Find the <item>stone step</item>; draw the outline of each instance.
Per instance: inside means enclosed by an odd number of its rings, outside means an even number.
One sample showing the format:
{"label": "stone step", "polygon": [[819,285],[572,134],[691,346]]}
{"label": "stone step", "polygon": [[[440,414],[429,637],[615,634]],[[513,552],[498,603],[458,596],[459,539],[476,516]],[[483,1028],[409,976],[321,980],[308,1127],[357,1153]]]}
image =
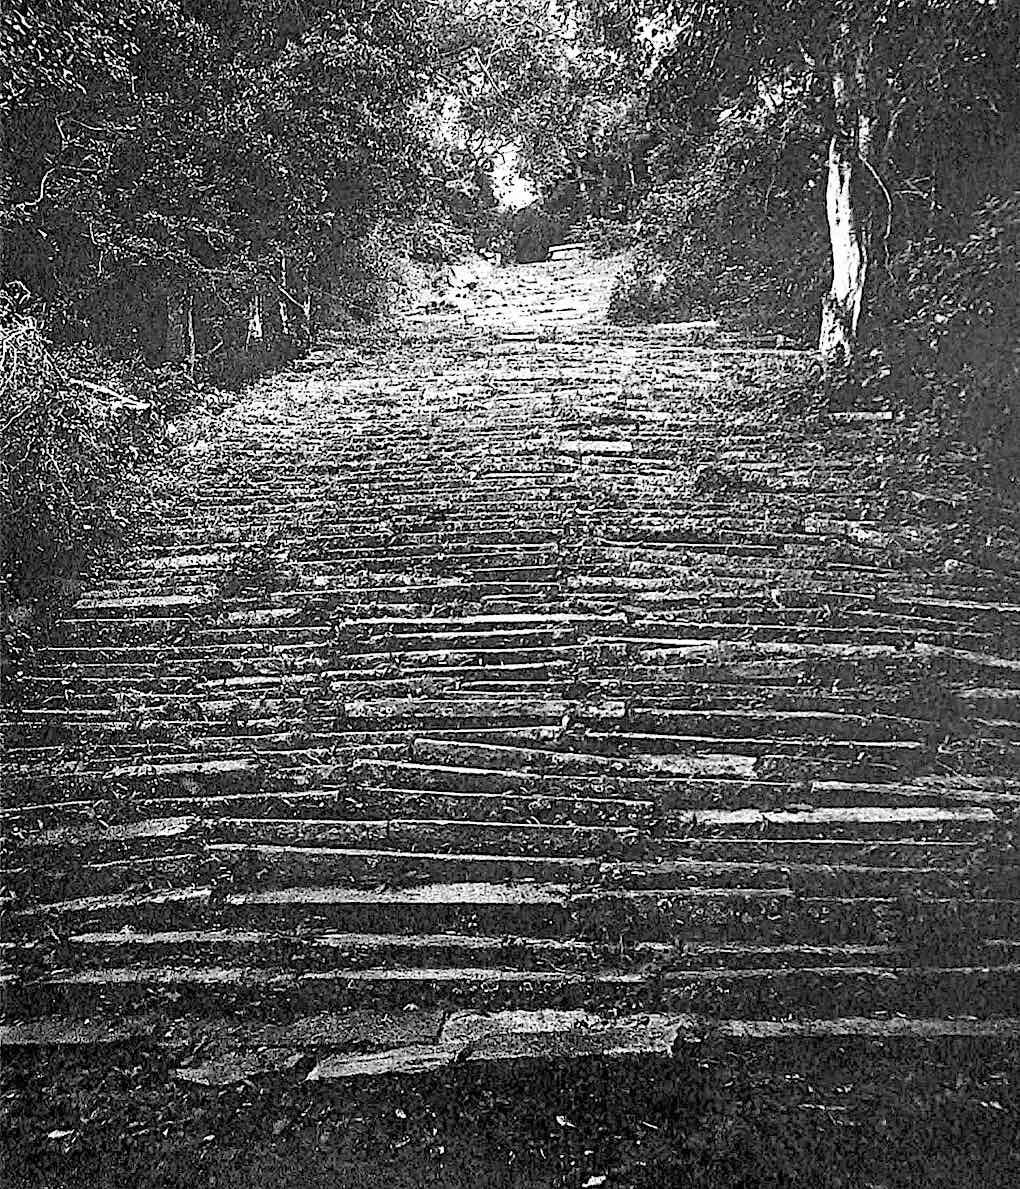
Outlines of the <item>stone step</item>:
{"label": "stone step", "polygon": [[288,934],[312,931],[458,933],[586,939],[618,948],[645,941],[691,940],[821,945],[844,944],[901,944],[928,958],[973,950],[996,938],[1014,945],[1020,933],[1020,900],[971,895],[964,897],[912,896],[796,895],[790,887],[656,887],[580,890],[568,886],[525,882],[503,884],[462,882],[444,884],[420,883],[405,887],[309,886],[233,891],[193,884],[162,890],[107,893],[23,908],[9,915],[8,936],[41,939],[45,951],[57,926],[64,935],[85,931],[164,930],[170,918],[180,929],[267,929]]}
{"label": "stone step", "polygon": [[861,962],[854,966],[819,963],[790,970],[755,966],[657,972],[653,975],[607,967],[574,972],[468,966],[424,968],[398,967],[336,968],[299,974],[288,970],[213,967],[144,966],[57,974],[7,988],[8,1009],[14,1014],[91,1016],[100,1005],[130,1012],[158,1003],[170,1016],[185,1014],[199,1002],[205,1012],[230,1013],[251,1005],[280,1019],[320,1011],[407,1004],[488,1011],[553,1008],[604,1008],[619,1002],[633,1008],[779,1018],[792,1008],[832,1019],[847,1015],[863,1001],[884,1012],[956,1015],[969,1003],[983,1001],[988,1017],[1005,1016],[1014,1004],[1019,965],[941,965],[892,968]]}
{"label": "stone step", "polygon": [[[684,1013],[644,1013],[615,1016],[577,1009],[548,1009],[535,1011],[471,1012],[415,1011],[411,1012],[353,1011],[306,1016],[283,1023],[232,1024],[226,1020],[170,1021],[150,1015],[87,1023],[62,1016],[0,1026],[0,1046],[7,1049],[58,1045],[91,1048],[135,1040],[183,1054],[177,1077],[203,1086],[223,1086],[286,1072],[313,1082],[386,1074],[415,1074],[462,1062],[517,1062],[524,1058],[560,1061],[588,1058],[678,1057],[689,1045],[739,1045],[746,1060],[781,1041],[785,1047],[772,1058],[783,1063],[774,1076],[811,1067],[814,1098],[824,1097],[830,1081],[846,1080],[846,1070],[828,1049],[834,1041],[849,1049],[845,1056],[851,1065],[876,1046],[910,1046],[910,1061],[922,1067],[962,1043],[977,1060],[1001,1060],[1004,1045],[1014,1045],[1020,1023],[1007,1017],[984,1021],[961,1018],[875,1017],[808,1018],[800,1020],[730,1019]],[[824,1048],[824,1068],[808,1060],[808,1053]],[[837,1093],[831,1110],[846,1110]],[[994,1084],[989,1084],[986,1097],[995,1093]],[[922,1094],[918,1080],[913,1091]]]}
{"label": "stone step", "polygon": [[[974,874],[833,863],[841,839],[893,843],[899,839],[980,842],[997,823],[996,813],[988,806],[915,806],[816,809],[798,805],[789,810],[681,810],[668,813],[649,826],[563,823],[511,822],[504,820],[306,817],[200,818],[195,815],[79,827],[61,827],[30,834],[20,842],[27,866],[9,870],[11,887],[39,896],[59,888],[71,893],[93,886],[116,890],[142,876],[171,884],[189,880],[203,863],[216,863],[230,879],[247,878],[275,884],[315,883],[341,875],[386,878],[404,864],[421,882],[440,874],[468,880],[500,878],[504,870],[522,878],[584,880],[615,878],[691,883],[702,879],[783,884],[794,878],[803,887],[819,887],[819,881],[883,892],[892,882],[918,887],[916,876],[924,875],[924,887],[974,886]],[[799,838],[815,842],[820,864],[789,864],[779,867],[753,861],[706,861],[700,857],[701,840],[723,842],[739,856],[741,838],[759,845],[769,838],[794,846]],[[1008,868],[985,868],[977,879],[1015,885]],[[645,862],[614,862],[631,857]],[[46,867],[34,869],[43,855]]]}
{"label": "stone step", "polygon": [[[392,773],[418,774],[427,786],[446,787],[448,782],[428,773],[436,769],[464,769],[454,788],[483,790],[605,791],[617,780],[621,795],[640,794],[642,780],[661,795],[681,793],[685,783],[695,779],[703,792],[715,787],[710,782],[742,781],[750,794],[758,784],[794,786],[801,794],[790,799],[804,803],[814,780],[826,788],[844,784],[889,788],[889,780],[846,779],[830,772],[812,773],[811,767],[881,767],[882,750],[875,761],[863,757],[888,745],[855,743],[842,746],[808,739],[789,741],[662,736],[610,735],[583,725],[567,730],[551,711],[547,725],[428,731],[415,726],[367,733],[356,730],[318,738],[311,734],[239,738],[245,754],[203,759],[194,754],[159,755],[154,749],[149,764],[126,764],[113,757],[101,766],[75,764],[28,766],[17,781],[23,804],[39,803],[43,796],[106,798],[128,788],[179,796],[206,793],[307,790],[317,781],[347,786],[349,763],[358,782],[400,784]],[[270,775],[259,766],[270,756],[276,765]],[[892,781],[897,790],[911,782],[898,778]],[[956,782],[965,787],[968,777],[962,773]],[[192,738],[202,735],[191,722]]]}
{"label": "stone step", "polygon": [[[498,969],[507,965],[537,970],[583,970],[607,956],[596,943],[584,940],[518,936],[510,938],[477,934],[305,933],[292,937],[250,930],[208,929],[73,933],[63,943],[59,961],[77,969],[90,965],[99,970],[119,971],[137,964],[192,968],[242,965],[256,970],[288,968],[297,974],[334,968],[371,969],[384,965],[429,969],[462,965]],[[902,966],[910,951],[893,945],[830,945],[688,942],[676,947],[667,942],[643,941],[609,955],[626,969],[640,971],[654,963],[675,971],[701,971],[735,966],[790,970],[823,962],[835,966],[858,966],[863,962],[892,968]],[[41,956],[39,942],[11,944],[4,962],[18,966]],[[990,960],[1003,947],[998,942],[983,942]]]}

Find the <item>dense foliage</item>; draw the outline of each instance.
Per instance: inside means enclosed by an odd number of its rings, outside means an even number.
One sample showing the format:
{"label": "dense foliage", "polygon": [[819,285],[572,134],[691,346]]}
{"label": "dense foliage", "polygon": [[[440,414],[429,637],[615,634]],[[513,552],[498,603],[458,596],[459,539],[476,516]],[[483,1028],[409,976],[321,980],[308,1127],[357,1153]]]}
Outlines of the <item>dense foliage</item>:
{"label": "dense foliage", "polygon": [[[865,387],[875,398],[930,409],[985,448],[1012,443],[1011,419],[1017,415],[1015,337],[1018,318],[1014,218],[1020,183],[1016,131],[1020,124],[1020,4],[1005,0],[976,5],[943,0],[806,4],[791,0],[746,0],[690,5],[624,0],[589,0],[595,28],[632,66],[634,103],[642,103],[655,134],[644,198],[634,218],[605,240],[635,248],[614,295],[619,319],[719,317],[794,336],[805,345],[826,339],[824,311],[854,358],[854,372],[839,378]],[[844,216],[844,228],[833,227],[834,201]]]}
{"label": "dense foliage", "polygon": [[72,594],[75,571],[123,527],[133,477],[154,445],[162,441],[169,421],[193,400],[196,391],[184,373],[169,364],[151,368],[113,360],[86,343],[54,348],[43,335],[37,311],[25,304],[23,291],[13,286],[0,293],[0,521],[4,525],[0,590],[3,596],[2,649],[5,682],[17,680],[22,653],[63,596]]}
{"label": "dense foliage", "polygon": [[1020,171],[1011,187],[990,195],[976,210],[959,218],[952,230],[907,241],[890,263],[889,279],[880,292],[875,317],[884,330],[863,370],[862,383],[889,403],[933,412],[951,434],[963,434],[978,450],[980,459],[1001,483],[1020,489],[1020,436],[1016,433],[1020,409]]}
{"label": "dense foliage", "polygon": [[[838,145],[849,181],[843,196],[860,225],[841,251],[860,257],[842,300],[847,341],[860,339],[870,388],[967,417],[980,440],[1003,437],[1014,402],[1015,258],[1020,7],[1015,0],[855,0],[851,5],[800,0],[729,0],[689,5],[655,0],[311,0],[14,0],[0,11],[0,280],[9,283],[0,334],[4,340],[4,497],[20,528],[7,536],[4,582],[23,593],[43,556],[61,557],[94,517],[94,496],[57,476],[60,469],[110,488],[117,476],[104,402],[125,396],[158,410],[171,374],[177,400],[196,381],[237,382],[307,348],[321,323],[377,315],[400,289],[405,258],[437,266],[474,247],[505,259],[539,259],[582,217],[605,246],[633,248],[613,301],[619,319],[718,317],[815,342],[837,250],[826,230],[826,180]],[[539,201],[518,213],[499,211],[494,178],[507,159],[524,173]],[[43,456],[24,435],[51,442]]]}
{"label": "dense foliage", "polygon": [[49,330],[58,338],[101,342],[123,356],[139,349],[149,361],[217,355],[216,364],[236,361],[238,344],[299,342],[309,334],[309,319],[347,263],[351,247],[422,194],[426,139],[411,110],[426,83],[434,54],[429,11],[419,2],[290,5],[254,2],[225,5],[197,0],[122,0],[118,6],[97,6],[91,19],[103,29],[109,53],[94,66],[71,56],[57,80],[27,80],[6,113],[8,160],[4,267],[45,303]]}
{"label": "dense foliage", "polygon": [[652,188],[639,207],[632,235],[636,250],[619,277],[612,308],[620,320],[669,318],[694,319],[721,317],[741,325],[804,338],[816,338],[826,252],[815,175],[818,166],[817,149],[801,123],[788,112],[731,114],[715,129],[703,135],[679,165],[678,177],[668,177]]}
{"label": "dense foliage", "polygon": [[[386,309],[402,285],[405,259],[439,266],[477,245],[497,248],[511,236],[497,214],[489,178],[497,125],[514,135],[516,118],[557,68],[558,27],[542,4],[510,0],[498,7],[459,0],[307,0],[15,0],[0,11],[0,280],[8,286],[0,319],[4,366],[0,406],[10,429],[1,448],[6,531],[2,580],[7,593],[22,597],[39,588],[43,568],[64,574],[87,555],[111,520],[98,512],[147,443],[127,443],[111,403],[145,440],[158,439],[168,375],[178,396],[201,382],[236,383],[306,349],[322,323],[371,318]],[[140,407],[123,415],[123,398]]]}

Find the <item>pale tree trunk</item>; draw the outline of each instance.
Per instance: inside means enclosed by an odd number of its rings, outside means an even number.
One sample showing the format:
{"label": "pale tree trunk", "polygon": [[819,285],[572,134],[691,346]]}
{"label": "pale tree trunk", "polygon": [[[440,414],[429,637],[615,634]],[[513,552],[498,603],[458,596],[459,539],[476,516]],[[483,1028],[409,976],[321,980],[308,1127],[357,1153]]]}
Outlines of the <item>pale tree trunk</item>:
{"label": "pale tree trunk", "polygon": [[[0,111],[0,207],[6,207],[11,199],[11,189],[10,182],[11,164],[8,154],[8,142],[7,123],[2,111]],[[0,266],[6,264],[6,233],[0,224]]]}
{"label": "pale tree trunk", "polygon": [[246,350],[256,349],[261,350],[264,344],[264,331],[263,300],[261,292],[256,291],[252,296],[249,303],[248,322],[245,346]]}
{"label": "pale tree trunk", "polygon": [[162,355],[164,362],[179,363],[185,361],[189,353],[188,340],[189,336],[188,295],[179,291],[168,293],[165,298],[166,324]]}
{"label": "pale tree trunk", "polygon": [[872,204],[869,189],[872,175],[878,176],[873,162],[875,131],[875,98],[865,37],[846,19],[841,26],[839,40],[833,56],[832,83],[836,129],[830,143],[827,170],[826,205],[832,264],[832,282],[822,305],[819,351],[827,373],[844,372],[854,357],[872,254]]}
{"label": "pale tree trunk", "polygon": [[286,339],[291,339],[293,335],[292,319],[289,304],[290,299],[285,295],[289,294],[287,259],[285,254],[281,254],[279,273],[279,284],[278,299],[279,315],[282,335]]}
{"label": "pale tree trunk", "polygon": [[195,321],[195,304],[193,294],[187,294],[185,300],[185,357],[188,368],[188,374],[193,382],[195,378],[197,363],[197,347]]}
{"label": "pale tree trunk", "polygon": [[178,362],[184,357],[185,343],[185,319],[183,303],[179,294],[171,293],[166,295],[165,301],[166,317],[166,327],[164,337],[162,356],[164,362]]}
{"label": "pale tree trunk", "polygon": [[305,345],[310,348],[313,344],[312,299],[309,270],[305,269],[300,273],[302,318]]}
{"label": "pale tree trunk", "polygon": [[197,350],[195,329],[194,298],[192,294],[184,292],[172,292],[166,295],[166,328],[162,356],[164,362],[185,364],[193,380],[197,362]]}
{"label": "pale tree trunk", "polygon": [[869,257],[867,237],[854,196],[857,151],[840,136],[833,136],[829,151],[826,202],[833,272],[830,290],[823,300],[819,350],[827,370],[839,370],[849,364],[854,352],[868,271]]}

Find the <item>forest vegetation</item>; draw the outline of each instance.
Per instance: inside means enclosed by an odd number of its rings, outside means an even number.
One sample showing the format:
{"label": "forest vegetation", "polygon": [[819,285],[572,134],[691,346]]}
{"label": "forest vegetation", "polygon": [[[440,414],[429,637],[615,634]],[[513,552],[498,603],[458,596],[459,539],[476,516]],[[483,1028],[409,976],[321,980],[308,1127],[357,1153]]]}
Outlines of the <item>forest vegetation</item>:
{"label": "forest vegetation", "polygon": [[[611,308],[617,320],[717,318],[817,348],[831,400],[849,392],[924,410],[966,436],[1008,482],[1019,384],[1017,277],[1020,263],[1020,8],[1015,0],[703,0],[383,0],[15,0],[0,12],[0,366],[3,440],[4,594],[20,606],[43,597],[118,528],[117,492],[203,385],[236,385],[306,350],[323,328],[368,323],[389,309],[414,276],[480,250],[502,261],[537,259],[580,222],[597,250],[626,250]],[[507,151],[537,199],[518,212],[501,205],[493,181]]]}
{"label": "forest vegetation", "polygon": [[[1017,1184],[1015,1013],[1020,767],[1017,478],[1020,459],[1020,0],[0,0],[0,581],[7,760],[4,987],[10,1002],[76,1026],[5,1047],[0,1127],[12,1185],[484,1185],[726,1189],[812,1185],[846,1189]],[[440,297],[459,263],[515,269],[578,237],[592,256],[509,279],[496,326],[462,323]],[[447,1024],[519,1004],[557,1029],[483,1062],[469,1030],[447,1045]],[[592,1008],[612,1049],[574,1058],[597,1035],[555,1006]],[[317,1036],[351,1065],[332,1082],[315,1077]],[[631,1051],[626,1014],[639,1007],[655,1049]],[[657,1004],[685,1012],[682,1030],[664,1030]]]}

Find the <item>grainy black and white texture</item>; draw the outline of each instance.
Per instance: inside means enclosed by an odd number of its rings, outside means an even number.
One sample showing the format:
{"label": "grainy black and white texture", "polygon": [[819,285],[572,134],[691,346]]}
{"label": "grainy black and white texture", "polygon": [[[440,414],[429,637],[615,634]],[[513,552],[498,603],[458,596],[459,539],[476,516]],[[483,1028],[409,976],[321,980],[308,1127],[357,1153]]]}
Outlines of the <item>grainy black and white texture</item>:
{"label": "grainy black and white texture", "polygon": [[173,449],[154,464],[138,532],[88,584],[34,664],[7,758],[6,1055],[12,1184],[106,1184],[127,1174],[154,1185],[513,1185],[1008,1184],[1016,1171],[1018,889],[1014,847],[1020,707],[1020,591],[975,551],[1000,512],[965,452],[930,452],[925,423],[872,406],[835,413],[797,405],[809,354],[705,324],[616,328],[605,321],[612,267],[568,250],[551,262],[491,272],[446,306],[408,312],[384,349],[359,359],[329,345],[242,393],[226,408],[184,418]]}

